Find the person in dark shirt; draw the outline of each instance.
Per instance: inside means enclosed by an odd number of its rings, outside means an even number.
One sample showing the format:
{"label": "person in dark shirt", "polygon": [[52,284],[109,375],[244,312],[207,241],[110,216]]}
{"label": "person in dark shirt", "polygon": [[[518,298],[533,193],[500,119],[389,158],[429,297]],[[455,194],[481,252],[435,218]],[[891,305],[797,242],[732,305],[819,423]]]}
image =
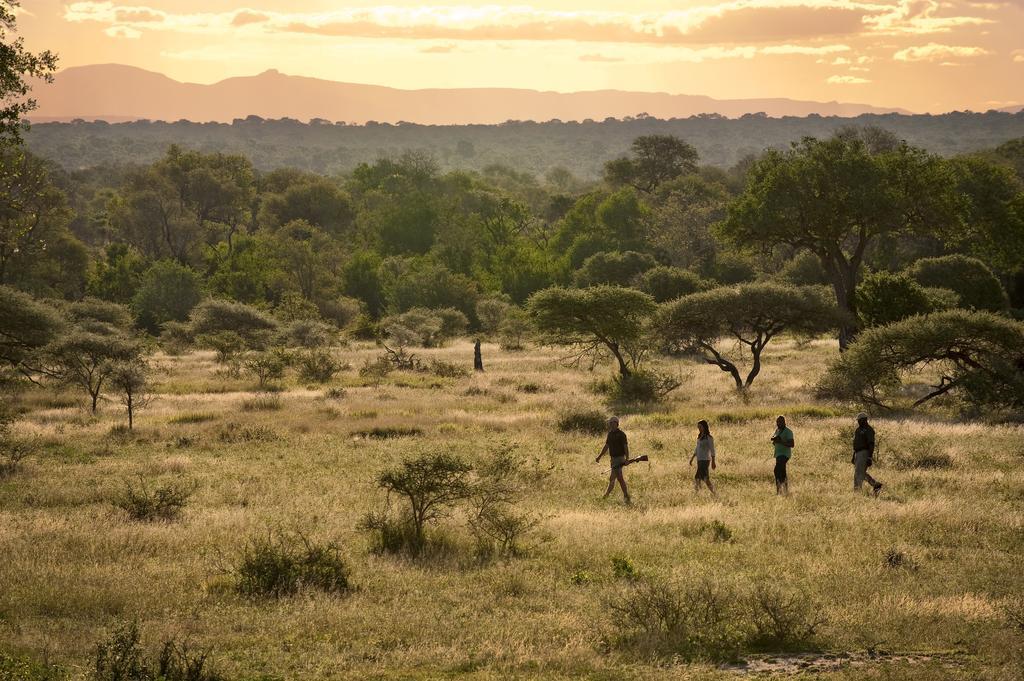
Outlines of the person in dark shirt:
{"label": "person in dark shirt", "polygon": [[871,485],[873,494],[877,496],[882,488],[882,484],[874,479],[866,470],[872,465],[875,448],[875,431],[868,422],[868,415],[862,411],[857,417],[857,427],[854,433],[853,442],[853,449],[854,453],[851,462],[854,466],[854,491],[861,490],[865,480]]}
{"label": "person in dark shirt", "polygon": [[610,456],[611,467],[608,487],[602,498],[607,498],[614,488],[615,482],[618,481],[623,494],[625,503],[630,505],[631,501],[623,474],[623,469],[629,457],[628,441],[625,433],[619,429],[619,420],[615,415],[608,419],[607,423],[609,430],[605,444],[595,461],[599,462],[607,452]]}

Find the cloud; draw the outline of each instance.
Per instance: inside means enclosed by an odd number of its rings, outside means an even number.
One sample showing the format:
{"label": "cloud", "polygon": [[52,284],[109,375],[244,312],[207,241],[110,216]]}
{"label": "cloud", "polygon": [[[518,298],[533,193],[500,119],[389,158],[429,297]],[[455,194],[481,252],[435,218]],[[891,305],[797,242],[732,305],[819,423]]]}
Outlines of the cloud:
{"label": "cloud", "polygon": [[126,26],[115,25],[107,28],[104,32],[108,36],[116,38],[137,39],[141,37],[142,32],[136,29]]}
{"label": "cloud", "polygon": [[825,82],[829,84],[863,84],[870,83],[870,80],[855,76],[845,75],[834,75],[827,78]]}
{"label": "cloud", "polygon": [[704,44],[734,45],[806,40],[813,41],[832,36],[844,35],[944,33],[958,27],[991,23],[990,19],[966,14],[938,15],[951,10],[935,0],[730,0],[720,4],[705,0],[706,4],[680,10],[645,12],[541,9],[529,6],[469,5],[447,6],[386,6],[351,7],[320,12],[277,12],[243,9],[221,12],[176,13],[143,6],[120,5],[114,2],[71,2],[64,8],[64,18],[71,22],[95,22],[134,29],[227,34],[239,30],[332,37],[431,40],[532,41],[573,41],[585,43],[624,43],[662,45]]}
{"label": "cloud", "polygon": [[615,57],[598,54],[586,54],[579,57],[579,60],[585,62],[622,62],[626,60],[621,57]]}
{"label": "cloud", "polygon": [[419,52],[424,53],[436,53],[438,54],[455,52],[458,46],[452,43],[442,44],[425,47],[420,49]]}
{"label": "cloud", "polygon": [[900,50],[893,55],[894,60],[907,62],[926,61],[946,61],[950,58],[965,58],[981,56],[991,54],[988,50],[980,47],[964,46],[954,46],[935,43],[930,43],[926,45],[910,47]]}
{"label": "cloud", "polygon": [[1024,50],[1015,50],[1012,54],[1013,58],[1013,62],[1018,63],[1024,63]]}

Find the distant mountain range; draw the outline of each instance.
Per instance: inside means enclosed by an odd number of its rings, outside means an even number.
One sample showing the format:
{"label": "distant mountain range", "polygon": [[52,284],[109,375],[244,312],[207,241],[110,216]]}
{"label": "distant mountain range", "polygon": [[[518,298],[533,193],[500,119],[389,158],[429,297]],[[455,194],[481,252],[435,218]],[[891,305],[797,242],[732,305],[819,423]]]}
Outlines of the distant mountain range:
{"label": "distant mountain range", "polygon": [[161,74],[126,65],[104,64],[68,68],[57,74],[52,85],[40,85],[32,92],[40,105],[31,118],[35,122],[102,119],[113,122],[144,119],[172,121],[179,120],[227,122],[252,115],[268,118],[320,119],[361,123],[372,120],[392,123],[403,121],[425,124],[492,124],[512,120],[601,120],[607,117],[621,118],[645,113],[658,118],[681,118],[704,113],[715,113],[732,118],[760,111],[771,117],[818,115],[852,117],[868,113],[881,114],[910,112],[851,103],[801,101],[782,98],[721,100],[703,96],[605,90],[568,93],[502,88],[434,89],[408,90],[287,75],[271,70],[255,76],[230,78],[210,85],[179,82]]}

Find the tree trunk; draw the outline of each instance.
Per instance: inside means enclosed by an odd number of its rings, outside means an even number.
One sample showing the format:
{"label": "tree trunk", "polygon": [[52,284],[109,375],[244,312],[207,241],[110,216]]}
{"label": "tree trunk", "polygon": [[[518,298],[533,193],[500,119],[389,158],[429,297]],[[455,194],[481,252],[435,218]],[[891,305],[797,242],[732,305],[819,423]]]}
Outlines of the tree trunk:
{"label": "tree trunk", "polygon": [[479,339],[476,339],[474,346],[474,370],[479,372],[483,372],[484,370],[482,359],[481,343]]}
{"label": "tree trunk", "polygon": [[856,290],[856,273],[852,268],[833,265],[831,269],[832,286],[836,297],[837,305],[844,314],[845,318],[840,325],[838,336],[840,351],[845,351],[856,336],[859,330],[857,319]]}
{"label": "tree trunk", "polygon": [[609,344],[608,346],[618,363],[620,374],[623,378],[627,378],[632,375],[627,363],[621,353],[618,344]]}

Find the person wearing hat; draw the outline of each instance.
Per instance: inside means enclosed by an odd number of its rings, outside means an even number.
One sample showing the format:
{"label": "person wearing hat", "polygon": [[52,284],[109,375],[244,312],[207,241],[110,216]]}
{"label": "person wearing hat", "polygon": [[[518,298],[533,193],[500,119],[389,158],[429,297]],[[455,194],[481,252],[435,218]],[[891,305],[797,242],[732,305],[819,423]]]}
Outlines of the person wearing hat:
{"label": "person wearing hat", "polygon": [[878,495],[883,485],[868,474],[867,469],[872,465],[875,448],[875,431],[868,422],[869,417],[866,413],[862,412],[857,415],[857,426],[853,438],[853,446],[854,454],[851,462],[854,466],[854,491],[861,490],[865,480],[871,485],[874,496]]}
{"label": "person wearing hat", "polygon": [[604,454],[609,452],[611,465],[608,486],[602,498],[607,498],[614,488],[615,482],[618,482],[622,491],[627,506],[631,501],[623,475],[623,469],[629,459],[629,451],[627,438],[625,433],[619,429],[619,420],[617,416],[612,416],[607,420],[608,432],[605,444],[595,461],[599,463]]}

